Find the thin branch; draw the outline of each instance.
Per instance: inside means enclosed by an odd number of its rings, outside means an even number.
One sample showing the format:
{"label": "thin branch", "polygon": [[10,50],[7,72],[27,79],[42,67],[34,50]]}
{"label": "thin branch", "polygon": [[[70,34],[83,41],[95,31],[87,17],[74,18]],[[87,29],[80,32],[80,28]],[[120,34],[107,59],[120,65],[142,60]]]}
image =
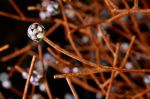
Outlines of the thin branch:
{"label": "thin branch", "polygon": [[[110,80],[111,79],[109,84],[107,92],[106,97],[105,99],[109,99],[112,86],[114,76],[115,72],[116,71],[112,71],[111,74]],[[119,50],[119,44],[117,42],[116,46],[116,50],[114,56],[113,66],[115,69],[115,65],[116,67],[118,60],[117,62]]]}
{"label": "thin branch", "polygon": [[13,7],[23,20],[24,18],[25,20],[25,15],[23,13],[15,3],[13,0],[8,0],[9,2]]}
{"label": "thin branch", "polygon": [[34,56],[33,55],[32,59],[29,71],[27,79],[24,90],[23,97],[22,99],[26,99],[28,89],[30,81],[31,75],[32,75],[32,71],[33,71],[36,57]]}
{"label": "thin branch", "polygon": [[141,92],[140,92],[131,98],[134,99],[139,98],[141,96],[149,92],[150,92],[150,88],[149,88],[145,90],[144,90]]}
{"label": "thin branch", "polygon": [[1,52],[9,48],[9,45],[7,44],[1,47],[0,48],[0,52]]}
{"label": "thin branch", "polygon": [[66,80],[73,94],[75,98],[75,99],[79,99],[79,98],[72,84],[70,79],[68,78],[66,78]]}

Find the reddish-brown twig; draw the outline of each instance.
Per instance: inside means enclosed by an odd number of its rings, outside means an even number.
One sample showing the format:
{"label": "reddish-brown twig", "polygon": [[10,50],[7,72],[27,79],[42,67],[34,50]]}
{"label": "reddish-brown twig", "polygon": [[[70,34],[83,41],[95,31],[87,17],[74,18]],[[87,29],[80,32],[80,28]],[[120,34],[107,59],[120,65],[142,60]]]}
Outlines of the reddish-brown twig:
{"label": "reddish-brown twig", "polygon": [[13,0],[8,0],[9,2],[13,7],[23,20],[25,19],[25,17],[21,10],[20,10]]}
{"label": "reddish-brown twig", "polygon": [[0,91],[0,97],[1,99],[5,99],[2,93]]}
{"label": "reddish-brown twig", "polygon": [[1,52],[9,48],[9,45],[7,44],[1,47],[0,48],[0,52]]}
{"label": "reddish-brown twig", "polygon": [[131,98],[134,99],[138,98],[148,92],[150,92],[150,91],[149,87],[148,89],[144,90],[141,92],[140,92]]}
{"label": "reddish-brown twig", "polygon": [[78,95],[75,90],[72,84],[70,79],[68,78],[66,78],[66,80],[73,94],[75,98],[75,99],[79,99]]}
{"label": "reddish-brown twig", "polygon": [[34,56],[33,55],[32,59],[29,71],[27,79],[25,86],[23,95],[22,99],[26,99],[28,89],[30,81],[30,79],[32,74],[33,68],[34,70],[34,65],[36,57]]}
{"label": "reddish-brown twig", "polygon": [[41,66],[44,78],[44,83],[46,90],[47,93],[49,98],[52,99],[53,97],[51,93],[50,86],[49,88],[48,82],[46,76],[44,64],[43,59],[42,47],[39,43],[38,47],[39,57],[41,62]]}
{"label": "reddish-brown twig", "polygon": [[[112,71],[111,74],[110,80],[111,79],[109,84],[106,96],[106,99],[109,99],[110,94],[112,85],[115,72],[116,71]],[[117,62],[119,50],[119,44],[117,42],[116,46],[116,50],[114,56],[113,67],[115,67],[116,66],[118,61]]]}

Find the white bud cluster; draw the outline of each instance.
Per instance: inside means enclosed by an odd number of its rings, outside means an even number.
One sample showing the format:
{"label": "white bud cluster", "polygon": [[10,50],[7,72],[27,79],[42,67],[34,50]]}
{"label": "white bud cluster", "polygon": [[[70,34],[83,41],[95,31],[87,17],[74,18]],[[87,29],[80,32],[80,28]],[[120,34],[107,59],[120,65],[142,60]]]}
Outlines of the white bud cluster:
{"label": "white bud cluster", "polygon": [[39,16],[42,20],[44,20],[50,18],[52,16],[59,14],[60,11],[59,8],[58,2],[52,1],[43,1],[41,5],[45,10],[44,11],[40,11]]}
{"label": "white bud cluster", "polygon": [[32,76],[31,74],[30,83],[32,84],[36,86],[37,86],[41,83],[43,76],[36,71],[34,69]]}

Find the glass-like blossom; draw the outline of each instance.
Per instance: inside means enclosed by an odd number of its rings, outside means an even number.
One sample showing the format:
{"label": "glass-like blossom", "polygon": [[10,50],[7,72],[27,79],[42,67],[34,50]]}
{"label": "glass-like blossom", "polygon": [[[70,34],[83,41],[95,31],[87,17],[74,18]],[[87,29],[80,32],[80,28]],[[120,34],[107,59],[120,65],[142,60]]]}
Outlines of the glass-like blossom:
{"label": "glass-like blossom", "polygon": [[34,23],[30,25],[27,31],[27,33],[28,37],[35,41],[39,41],[43,39],[45,33],[45,29],[41,24],[37,23]]}

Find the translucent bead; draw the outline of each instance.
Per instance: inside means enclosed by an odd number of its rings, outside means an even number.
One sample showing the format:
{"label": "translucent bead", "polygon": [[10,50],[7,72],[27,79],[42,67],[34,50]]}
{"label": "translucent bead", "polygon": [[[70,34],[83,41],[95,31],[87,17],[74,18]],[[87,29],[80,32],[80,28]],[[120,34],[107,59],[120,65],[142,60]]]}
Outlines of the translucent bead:
{"label": "translucent bead", "polygon": [[39,41],[43,39],[44,37],[45,32],[45,28],[41,25],[38,23],[34,23],[30,25],[27,32],[28,37],[35,41]]}

